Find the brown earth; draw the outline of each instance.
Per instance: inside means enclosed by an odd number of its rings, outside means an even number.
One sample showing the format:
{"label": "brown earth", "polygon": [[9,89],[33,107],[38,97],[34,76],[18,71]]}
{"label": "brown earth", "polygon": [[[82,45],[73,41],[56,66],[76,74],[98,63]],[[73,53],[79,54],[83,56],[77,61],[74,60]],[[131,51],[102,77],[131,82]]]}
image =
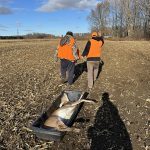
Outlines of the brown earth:
{"label": "brown earth", "polygon": [[[79,127],[82,131],[79,133],[67,133],[63,140],[60,142],[44,141],[37,138],[30,129],[32,124],[51,104],[56,97],[60,94],[62,90],[67,89],[65,85],[59,87],[59,62],[55,63],[53,58],[54,50],[58,42],[57,40],[37,40],[39,41],[33,40],[20,40],[16,41],[0,41],[0,58],[1,62],[0,75],[0,140],[0,149],[15,150],[27,149],[36,150],[45,149],[54,150],[86,150],[90,149],[95,150],[146,150],[150,149],[149,129],[150,125],[150,120],[149,116],[150,112],[150,41],[105,41],[102,58],[104,62],[100,75],[94,86],[93,90],[87,97],[98,100],[98,103],[94,105],[88,104],[84,104],[84,105],[78,116],[79,120],[74,123],[74,127]],[[87,83],[87,72],[82,73],[75,82],[69,89],[86,91]],[[81,50],[84,48],[86,41],[79,41],[78,43]],[[82,59],[77,64],[83,64]]]}

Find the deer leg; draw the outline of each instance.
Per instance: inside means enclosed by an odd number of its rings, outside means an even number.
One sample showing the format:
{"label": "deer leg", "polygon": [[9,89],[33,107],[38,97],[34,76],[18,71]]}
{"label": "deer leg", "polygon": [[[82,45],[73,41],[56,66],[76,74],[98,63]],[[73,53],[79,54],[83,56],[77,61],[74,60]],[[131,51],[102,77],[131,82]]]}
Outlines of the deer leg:
{"label": "deer leg", "polygon": [[83,102],[96,103],[92,100],[80,99],[80,100],[73,102],[68,102],[65,106],[69,107],[74,106]]}
{"label": "deer leg", "polygon": [[57,129],[60,131],[69,131],[70,132],[71,131],[76,132],[80,132],[80,129],[73,127],[69,127],[65,125],[62,121],[58,121],[58,124]]}

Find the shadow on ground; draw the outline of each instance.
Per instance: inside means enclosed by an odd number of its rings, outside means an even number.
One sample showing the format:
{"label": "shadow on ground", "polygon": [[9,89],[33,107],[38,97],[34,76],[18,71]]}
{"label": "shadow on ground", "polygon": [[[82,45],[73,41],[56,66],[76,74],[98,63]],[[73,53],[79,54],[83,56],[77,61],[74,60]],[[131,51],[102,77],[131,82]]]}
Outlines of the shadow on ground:
{"label": "shadow on ground", "polygon": [[99,68],[97,78],[99,78],[101,71],[102,73],[102,68],[104,64],[104,61],[102,60],[100,60]]}
{"label": "shadow on ground", "polygon": [[116,107],[109,99],[109,94],[107,93],[103,93],[102,97],[102,101],[103,103],[101,107],[99,107],[99,109],[96,114],[94,125],[88,129],[88,138],[91,139],[91,145],[90,149],[93,150],[133,150],[130,138],[124,123],[123,122],[119,115],[118,111]]}
{"label": "shadow on ground", "polygon": [[87,66],[86,62],[82,62],[84,63],[80,63],[75,66],[74,76],[75,74],[74,78],[74,82],[81,76],[84,71],[87,72]]}
{"label": "shadow on ground", "polygon": [[[75,68],[74,75],[75,73],[74,79],[74,83],[77,79],[78,81],[78,79],[82,74],[83,72],[87,72],[87,64],[85,60],[83,63],[80,63],[75,66]],[[105,63],[101,60],[99,65],[99,69],[97,78],[98,78],[102,70],[102,68],[104,64]]]}

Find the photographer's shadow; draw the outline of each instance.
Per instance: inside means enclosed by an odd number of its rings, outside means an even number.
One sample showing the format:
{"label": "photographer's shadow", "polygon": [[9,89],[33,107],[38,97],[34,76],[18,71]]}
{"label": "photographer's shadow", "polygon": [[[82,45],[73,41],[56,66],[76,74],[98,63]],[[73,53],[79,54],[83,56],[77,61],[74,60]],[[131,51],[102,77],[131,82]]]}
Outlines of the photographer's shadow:
{"label": "photographer's shadow", "polygon": [[95,121],[93,127],[89,127],[88,132],[88,138],[91,139],[91,145],[90,149],[93,150],[110,150],[108,149],[115,150],[133,150],[131,142],[130,137],[125,126],[125,125],[119,115],[118,111],[116,107],[109,99],[109,94],[107,93],[103,93],[102,98],[103,103],[101,107],[99,109],[96,114]]}

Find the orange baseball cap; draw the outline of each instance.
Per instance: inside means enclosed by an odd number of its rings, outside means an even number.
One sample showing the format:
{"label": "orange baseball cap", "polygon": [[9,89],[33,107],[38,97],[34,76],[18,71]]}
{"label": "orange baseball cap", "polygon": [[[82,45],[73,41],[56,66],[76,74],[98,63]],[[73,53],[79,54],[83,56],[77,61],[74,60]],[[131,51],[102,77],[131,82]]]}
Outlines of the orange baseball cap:
{"label": "orange baseball cap", "polygon": [[92,32],[92,37],[94,37],[98,36],[97,32]]}

